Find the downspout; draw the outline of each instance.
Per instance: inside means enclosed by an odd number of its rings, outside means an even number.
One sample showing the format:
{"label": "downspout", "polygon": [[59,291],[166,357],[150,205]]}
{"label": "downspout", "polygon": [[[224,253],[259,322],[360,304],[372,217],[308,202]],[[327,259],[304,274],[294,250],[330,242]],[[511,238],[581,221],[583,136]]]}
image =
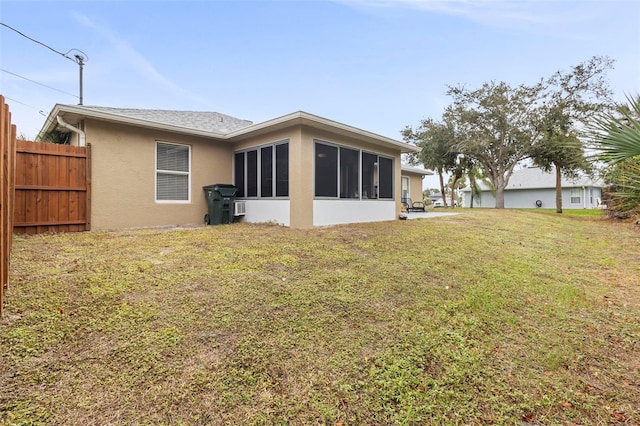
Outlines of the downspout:
{"label": "downspout", "polygon": [[62,119],[60,115],[56,116],[58,124],[62,127],[67,129],[78,134],[79,136],[79,146],[84,147],[86,144],[86,137],[85,132],[69,124]]}

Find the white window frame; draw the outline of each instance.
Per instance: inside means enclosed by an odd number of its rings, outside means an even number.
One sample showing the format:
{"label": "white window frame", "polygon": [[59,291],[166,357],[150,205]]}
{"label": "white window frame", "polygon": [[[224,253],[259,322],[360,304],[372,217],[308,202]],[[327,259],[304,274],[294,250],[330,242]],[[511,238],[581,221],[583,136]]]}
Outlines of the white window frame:
{"label": "white window frame", "polygon": [[[411,193],[410,188],[410,178],[409,176],[401,175],[401,200],[408,201],[411,197],[410,198]],[[406,181],[406,197],[404,196],[405,194],[405,189],[404,184]]]}
{"label": "white window frame", "polygon": [[[187,204],[191,203],[191,181],[192,159],[192,152],[190,144],[189,145],[157,140],[155,146],[155,165],[154,188],[154,198],[156,203],[161,204]],[[160,144],[165,145],[170,145],[187,148],[188,152],[188,170],[187,172],[172,170],[162,170],[158,169],[158,147]],[[158,173],[174,175],[187,176],[187,200],[158,200]]]}
{"label": "white window frame", "polygon": [[[582,200],[582,190],[579,188],[571,188],[570,193],[570,204],[581,204]],[[578,199],[575,202],[574,199]]]}

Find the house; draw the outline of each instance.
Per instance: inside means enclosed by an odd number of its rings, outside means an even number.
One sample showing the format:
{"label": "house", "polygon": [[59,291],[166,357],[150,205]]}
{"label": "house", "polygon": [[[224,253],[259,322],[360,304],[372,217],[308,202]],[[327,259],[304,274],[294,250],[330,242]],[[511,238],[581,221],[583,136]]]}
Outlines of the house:
{"label": "house", "polygon": [[[176,111],[115,108],[56,104],[48,116],[41,132],[56,130],[72,132],[71,145],[90,144],[92,153],[91,225],[94,230],[173,225],[201,224],[207,209],[203,186],[220,183],[238,186],[237,199],[244,200],[246,213],[241,219],[250,222],[270,222],[296,228],[363,222],[394,220],[400,214],[402,177],[401,154],[419,151],[415,146],[321,117],[300,111],[259,123],[252,122],[213,112]],[[409,182],[417,182],[415,171],[407,171]]]}
{"label": "house", "polygon": [[417,167],[402,165],[401,170],[402,174],[401,179],[401,201],[410,205],[414,202],[424,202],[423,185],[423,180],[425,176],[433,175],[433,172]]}
{"label": "house", "polygon": [[[528,166],[514,171],[504,192],[505,202],[505,208],[556,208],[556,184],[555,169],[548,173],[536,167]],[[601,204],[603,183],[595,179],[582,175],[574,179],[570,179],[563,176],[561,180],[562,190],[562,203],[563,209],[588,209],[599,208]],[[475,194],[473,202],[473,207],[495,207],[495,197],[486,184],[480,183],[481,193],[479,197]],[[470,188],[468,187],[463,190],[465,204],[469,203],[471,199]]]}

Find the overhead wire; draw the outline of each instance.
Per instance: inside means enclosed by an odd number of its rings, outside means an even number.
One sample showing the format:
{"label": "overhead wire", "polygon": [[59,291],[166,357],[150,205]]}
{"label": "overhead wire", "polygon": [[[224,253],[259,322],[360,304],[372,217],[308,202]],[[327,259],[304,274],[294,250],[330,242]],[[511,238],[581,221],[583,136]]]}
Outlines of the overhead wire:
{"label": "overhead wire", "polygon": [[5,96],[5,99],[9,100],[27,107],[30,108],[37,110],[39,111],[37,112],[43,116],[47,116],[46,115],[43,110],[36,107],[17,100],[10,97]]}
{"label": "overhead wire", "polygon": [[[53,52],[82,66],[83,62],[88,59],[87,55],[76,49],[72,49],[65,53],[61,52],[46,44],[25,34],[13,27],[1,21],[0,25],[9,29],[15,32],[21,36],[52,51]],[[10,71],[0,68],[1,71],[14,76],[57,92],[80,99],[80,97],[71,93],[50,86],[28,78]],[[15,102],[36,110],[42,115],[45,115],[41,109],[12,98],[6,97],[6,99],[9,99]],[[67,55],[74,50],[81,53],[82,55],[77,54],[72,57]]]}
{"label": "overhead wire", "polygon": [[0,71],[4,72],[8,74],[12,75],[30,82],[47,88],[67,95],[75,97],[75,98],[79,98],[78,96],[73,94],[47,85],[28,78],[12,72],[4,69],[0,68]]}
{"label": "overhead wire", "polygon": [[77,62],[77,58],[75,59],[68,56],[67,53],[63,53],[51,47],[46,44],[35,39],[10,26],[9,25],[2,22],[0,22],[0,26],[1,25],[5,27],[34,42],[66,58],[75,62]]}

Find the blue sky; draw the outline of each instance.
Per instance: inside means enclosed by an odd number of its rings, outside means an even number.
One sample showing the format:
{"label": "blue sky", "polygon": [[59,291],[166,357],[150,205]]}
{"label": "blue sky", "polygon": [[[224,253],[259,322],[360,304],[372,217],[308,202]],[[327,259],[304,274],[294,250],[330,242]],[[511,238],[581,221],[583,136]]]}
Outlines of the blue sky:
{"label": "blue sky", "polygon": [[[84,70],[84,104],[120,107],[215,111],[258,122],[301,110],[400,140],[400,131],[407,125],[416,126],[425,117],[439,118],[450,100],[446,95],[447,85],[463,85],[472,89],[492,80],[514,84],[531,83],[601,54],[616,59],[615,69],[607,75],[619,101],[627,93],[640,93],[640,1],[420,1],[416,0],[262,1],[22,1],[1,0],[0,21],[63,53],[77,48],[89,57]],[[34,138],[55,103],[78,104],[78,65],[4,27],[0,27],[0,93],[6,96],[19,134]],[[55,88],[51,90],[24,78]]]}

